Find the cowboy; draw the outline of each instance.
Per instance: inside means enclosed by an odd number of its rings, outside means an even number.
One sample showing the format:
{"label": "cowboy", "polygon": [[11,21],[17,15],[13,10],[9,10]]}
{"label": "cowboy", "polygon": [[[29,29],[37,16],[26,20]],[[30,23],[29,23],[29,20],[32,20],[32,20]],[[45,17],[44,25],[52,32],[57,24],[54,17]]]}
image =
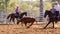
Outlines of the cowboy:
{"label": "cowboy", "polygon": [[[57,1],[53,7],[52,5],[52,9],[49,10],[54,14],[54,21],[57,21],[54,23],[57,23],[59,14],[59,5],[57,3]],[[56,7],[57,7],[57,8],[56,9]]]}
{"label": "cowboy", "polygon": [[58,2],[56,1],[54,4],[53,8],[57,11],[60,11],[60,6]]}

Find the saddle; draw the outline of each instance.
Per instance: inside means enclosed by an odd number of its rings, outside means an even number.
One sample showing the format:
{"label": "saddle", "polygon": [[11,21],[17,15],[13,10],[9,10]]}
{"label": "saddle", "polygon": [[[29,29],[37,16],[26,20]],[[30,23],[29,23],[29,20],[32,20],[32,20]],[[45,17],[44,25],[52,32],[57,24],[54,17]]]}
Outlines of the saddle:
{"label": "saddle", "polygon": [[19,15],[15,13],[15,16],[19,16]]}

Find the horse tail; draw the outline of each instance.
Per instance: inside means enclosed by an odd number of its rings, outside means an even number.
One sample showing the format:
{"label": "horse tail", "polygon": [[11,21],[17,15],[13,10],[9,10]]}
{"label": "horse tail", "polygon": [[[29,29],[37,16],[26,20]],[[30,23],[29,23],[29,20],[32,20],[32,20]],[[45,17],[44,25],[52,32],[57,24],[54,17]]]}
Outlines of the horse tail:
{"label": "horse tail", "polygon": [[10,13],[7,17],[8,20],[10,16],[11,18],[11,14]]}

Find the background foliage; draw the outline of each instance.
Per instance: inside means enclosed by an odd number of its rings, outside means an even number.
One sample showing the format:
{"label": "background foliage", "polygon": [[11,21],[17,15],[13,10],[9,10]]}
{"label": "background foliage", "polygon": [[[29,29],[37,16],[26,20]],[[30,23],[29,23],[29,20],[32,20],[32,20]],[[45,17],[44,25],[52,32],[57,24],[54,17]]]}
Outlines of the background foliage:
{"label": "background foliage", "polygon": [[[15,12],[16,5],[17,6],[19,6],[20,12],[29,11],[36,12],[37,10],[37,12],[41,10],[39,10],[40,6],[40,2],[38,1],[32,1],[34,2],[30,1],[26,1],[18,0],[20,1],[16,0],[0,0],[0,11],[6,11],[10,13]],[[50,2],[44,2],[44,10],[48,10],[52,8],[51,7],[54,1],[60,1],[60,0],[53,0]]]}

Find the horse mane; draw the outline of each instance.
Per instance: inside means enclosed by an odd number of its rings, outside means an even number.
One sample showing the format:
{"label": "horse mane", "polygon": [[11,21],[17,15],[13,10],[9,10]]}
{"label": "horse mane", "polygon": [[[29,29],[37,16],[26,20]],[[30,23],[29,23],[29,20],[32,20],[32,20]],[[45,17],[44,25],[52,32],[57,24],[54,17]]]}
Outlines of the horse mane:
{"label": "horse mane", "polygon": [[25,14],[26,16],[27,12],[24,12],[19,15],[24,15]]}

